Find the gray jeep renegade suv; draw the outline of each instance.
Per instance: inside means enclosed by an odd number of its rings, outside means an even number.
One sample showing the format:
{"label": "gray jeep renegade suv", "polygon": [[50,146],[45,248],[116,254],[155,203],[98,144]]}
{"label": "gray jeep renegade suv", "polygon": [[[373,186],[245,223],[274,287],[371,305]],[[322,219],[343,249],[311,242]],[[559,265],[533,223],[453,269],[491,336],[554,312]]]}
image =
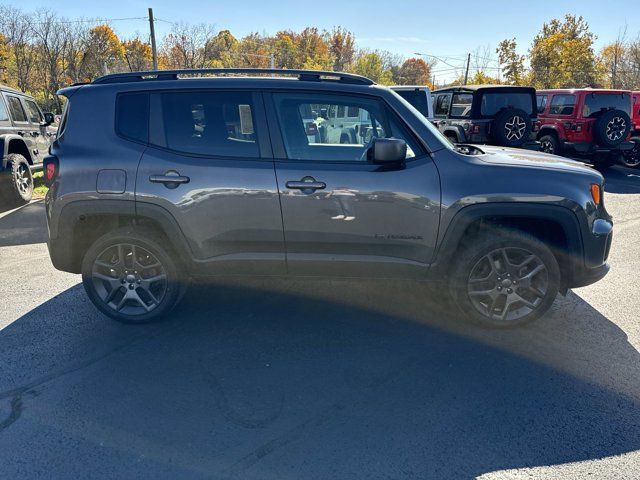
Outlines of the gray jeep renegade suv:
{"label": "gray jeep renegade suv", "polygon": [[[189,278],[202,275],[302,275],[436,279],[470,319],[492,326],[519,325],[543,315],[560,292],[597,281],[605,275],[613,225],[603,203],[603,177],[593,169],[544,153],[493,147],[454,147],[420,113],[395,93],[363,77],[335,72],[218,69],[113,74],[59,91],[68,99],[58,136],[45,160],[45,176],[51,187],[46,199],[50,256],[57,269],[82,274],[85,290],[98,309],[114,319],[127,322],[143,322],[158,318],[177,304]],[[343,136],[336,118],[349,118],[353,135]]]}

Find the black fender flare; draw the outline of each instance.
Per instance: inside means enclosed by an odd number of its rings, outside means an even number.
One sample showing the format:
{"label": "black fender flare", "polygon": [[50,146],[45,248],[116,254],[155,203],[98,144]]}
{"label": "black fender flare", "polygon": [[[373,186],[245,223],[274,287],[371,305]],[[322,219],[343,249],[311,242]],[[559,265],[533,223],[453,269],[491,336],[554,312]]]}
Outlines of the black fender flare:
{"label": "black fender flare", "polygon": [[454,133],[457,139],[457,143],[466,143],[467,141],[466,134],[464,130],[461,126],[453,125],[449,125],[445,127],[444,128],[442,132],[446,137],[446,133],[450,132]]}
{"label": "black fender flare", "polygon": [[431,269],[442,273],[455,258],[455,253],[466,230],[474,222],[485,218],[526,219],[547,220],[559,224],[563,229],[567,242],[567,252],[575,259],[570,267],[571,271],[566,273],[572,276],[576,268],[584,267],[584,247],[582,231],[587,226],[582,226],[574,211],[567,207],[559,205],[550,205],[525,202],[494,202],[496,203],[476,204],[465,207],[458,211],[448,225],[437,249]]}
{"label": "black fender flare", "polygon": [[537,133],[536,138],[538,140],[543,136],[549,134],[549,133],[554,134],[555,134],[558,139],[558,141],[562,141],[563,139],[562,133],[561,133],[559,128],[555,125],[543,125]]}
{"label": "black fender flare", "polygon": [[24,140],[20,135],[14,134],[8,134],[0,136],[0,152],[2,152],[2,163],[1,165],[2,169],[5,169],[7,165],[7,156],[9,153],[9,146],[12,141],[18,141],[24,145],[25,149],[28,154],[27,160],[29,164],[33,164],[33,158],[31,157],[31,153],[28,146]]}

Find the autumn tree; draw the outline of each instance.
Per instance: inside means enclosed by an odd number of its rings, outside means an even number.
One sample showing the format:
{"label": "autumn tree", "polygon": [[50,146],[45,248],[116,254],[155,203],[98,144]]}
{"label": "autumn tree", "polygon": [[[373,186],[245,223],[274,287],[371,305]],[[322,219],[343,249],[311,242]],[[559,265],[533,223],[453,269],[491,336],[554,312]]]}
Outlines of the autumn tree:
{"label": "autumn tree", "polygon": [[31,19],[19,10],[12,7],[4,6],[0,6],[0,31],[6,39],[9,50],[9,63],[7,71],[8,78],[14,80],[9,83],[17,87],[21,90],[25,92],[31,89],[33,73],[36,67],[37,56],[33,44]]}
{"label": "autumn tree", "polygon": [[337,27],[332,30],[325,32],[324,36],[329,47],[329,51],[333,58],[333,71],[344,71],[354,60],[356,51],[355,48],[355,38],[351,32],[341,27]]}
{"label": "autumn tree", "polygon": [[595,37],[590,31],[587,23],[581,16],[565,15],[564,20],[554,19],[548,23],[544,23],[542,29],[534,39],[529,53],[530,57],[531,79],[534,85],[539,88],[552,88],[592,86],[598,84],[598,74],[593,44]]}
{"label": "autumn tree", "polygon": [[358,57],[353,65],[352,69],[353,73],[365,76],[380,84],[392,84],[392,76],[390,70],[385,70],[383,61],[379,53],[375,52],[362,52]]}
{"label": "autumn tree", "polygon": [[208,60],[211,67],[229,67],[233,66],[233,58],[236,54],[238,45],[238,41],[229,30],[222,30],[216,35],[208,40],[207,50]]}
{"label": "autumn tree", "polygon": [[120,70],[124,59],[124,48],[120,40],[110,26],[103,24],[90,28],[86,46],[87,54],[85,65],[85,75],[92,79],[116,70]]}
{"label": "autumn tree", "polygon": [[206,67],[213,59],[213,49],[214,45],[209,41],[214,36],[215,30],[212,25],[206,24],[192,25],[185,23],[178,23],[173,25],[172,29],[169,34],[165,37],[161,50],[161,63],[165,68],[176,69],[197,69]]}
{"label": "autumn tree", "polygon": [[496,50],[499,62],[502,68],[502,72],[507,82],[513,85],[523,85],[525,78],[525,71],[524,66],[525,56],[517,53],[517,44],[515,38],[510,39],[506,39],[500,42]]}
{"label": "autumn tree", "polygon": [[422,59],[416,58],[409,58],[402,64],[397,75],[396,83],[408,85],[427,85],[431,79],[431,65]]}
{"label": "autumn tree", "polygon": [[136,36],[135,38],[122,42],[124,53],[123,55],[128,69],[131,71],[139,71],[150,70],[152,67],[152,50],[150,45]]}

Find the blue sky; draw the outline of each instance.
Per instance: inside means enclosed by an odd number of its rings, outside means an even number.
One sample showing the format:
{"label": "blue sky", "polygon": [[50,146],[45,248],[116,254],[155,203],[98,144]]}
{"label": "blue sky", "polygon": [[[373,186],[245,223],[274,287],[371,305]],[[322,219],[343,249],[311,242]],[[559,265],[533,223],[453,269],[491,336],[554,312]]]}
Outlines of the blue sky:
{"label": "blue sky", "polygon": [[[488,46],[493,56],[497,42],[505,38],[515,37],[523,54],[544,22],[567,13],[582,15],[598,37],[596,47],[615,39],[619,31],[627,25],[627,35],[634,38],[640,33],[640,4],[639,0],[523,1],[472,1],[468,0],[428,2],[411,0],[402,2],[347,0],[279,0],[275,2],[263,0],[221,1],[191,0],[156,1],[116,0],[94,2],[61,0],[54,1],[21,0],[4,2],[18,6],[26,11],[48,6],[63,16],[74,18],[85,17],[114,18],[146,16],[148,7],[153,7],[156,18],[174,22],[183,21],[194,23],[206,22],[214,24],[218,30],[228,29],[238,37],[253,31],[273,33],[281,29],[301,29],[307,26],[316,26],[321,29],[340,25],[354,32],[359,47],[387,50],[410,57],[414,51],[448,58],[448,63],[457,66],[463,63],[464,53]],[[149,25],[142,20],[112,22],[119,35],[127,37],[136,33],[147,34]],[[157,22],[157,31],[160,36],[171,28],[169,23]],[[438,67],[444,76],[449,76],[448,67],[441,63]]]}

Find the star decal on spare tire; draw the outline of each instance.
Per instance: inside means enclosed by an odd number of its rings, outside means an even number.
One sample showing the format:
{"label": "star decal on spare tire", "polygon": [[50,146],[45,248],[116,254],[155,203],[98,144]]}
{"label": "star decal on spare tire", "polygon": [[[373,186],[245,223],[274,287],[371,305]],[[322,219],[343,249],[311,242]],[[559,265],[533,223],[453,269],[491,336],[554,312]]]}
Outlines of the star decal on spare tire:
{"label": "star decal on spare tire", "polygon": [[526,129],[526,123],[521,117],[516,115],[509,120],[505,125],[506,138],[509,140],[518,140],[522,138]]}

